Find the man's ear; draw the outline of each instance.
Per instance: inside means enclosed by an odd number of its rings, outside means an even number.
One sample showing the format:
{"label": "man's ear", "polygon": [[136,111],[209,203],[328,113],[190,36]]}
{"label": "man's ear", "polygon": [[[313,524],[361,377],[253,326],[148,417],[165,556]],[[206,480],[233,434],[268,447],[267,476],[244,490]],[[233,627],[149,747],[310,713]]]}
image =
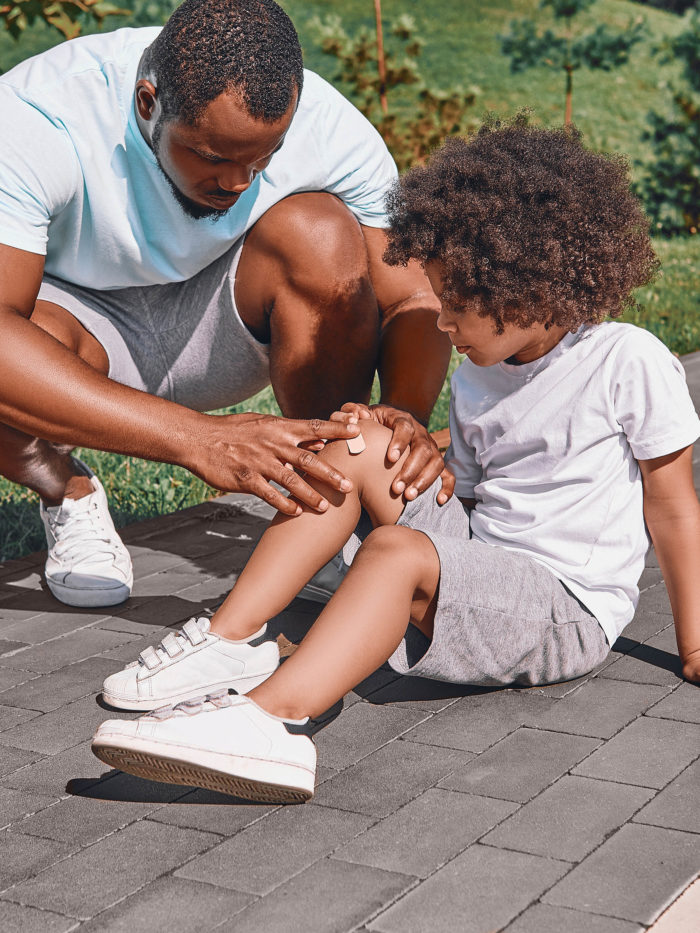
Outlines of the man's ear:
{"label": "man's ear", "polygon": [[153,118],[157,105],[157,99],[158,93],[156,88],[150,80],[146,79],[139,79],[136,84],[135,89],[135,98],[136,106],[139,116],[144,120],[149,121]]}

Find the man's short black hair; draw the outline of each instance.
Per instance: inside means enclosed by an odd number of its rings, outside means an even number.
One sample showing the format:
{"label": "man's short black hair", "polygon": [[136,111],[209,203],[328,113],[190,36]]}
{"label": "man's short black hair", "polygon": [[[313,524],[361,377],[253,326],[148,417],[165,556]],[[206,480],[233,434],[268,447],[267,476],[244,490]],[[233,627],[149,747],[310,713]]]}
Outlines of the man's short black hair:
{"label": "man's short black hair", "polygon": [[296,93],[300,93],[303,82],[302,54],[297,33],[287,14],[272,0],[184,0],[146,52],[143,75],[151,77],[156,85],[164,117],[194,124],[208,104],[223,93],[233,89],[240,94],[250,115],[265,122],[276,122],[286,113]]}

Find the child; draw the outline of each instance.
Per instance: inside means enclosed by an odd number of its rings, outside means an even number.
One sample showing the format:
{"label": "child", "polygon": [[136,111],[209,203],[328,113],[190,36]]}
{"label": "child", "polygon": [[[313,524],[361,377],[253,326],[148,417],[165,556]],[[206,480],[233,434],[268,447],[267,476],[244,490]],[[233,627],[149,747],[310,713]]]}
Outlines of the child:
{"label": "child", "polygon": [[[656,267],[645,220],[629,188],[623,160],[587,152],[575,132],[537,129],[517,120],[511,125],[490,124],[470,141],[451,140],[424,166],[408,171],[391,196],[390,264],[421,260],[443,305],[437,324],[466,358],[452,379],[450,470],[456,475],[456,496],[448,501],[438,484],[406,503],[390,489],[402,463],[386,459],[387,432],[363,406],[347,406],[342,418],[360,418],[367,449],[353,456],[343,441],[329,443],[320,455],[353,480],[351,492],[328,491],[325,512],[276,517],[214,619],[194,619],[105,683],[104,699],[124,709],[146,709],[171,704],[133,721],[108,721],[98,729],[92,749],[107,763],[148,778],[197,785],[260,800],[285,802],[309,799],[314,789],[315,747],[303,728],[388,659],[394,670],[468,685],[544,684],[581,676],[599,664],[633,615],[650,531],[670,596],[685,679],[700,684],[700,507],[692,483],[691,450],[700,430],[680,365],[655,337],[632,325],[600,322],[631,305],[631,290],[649,281]],[[279,669],[276,643],[265,640],[266,625],[352,534],[364,507],[374,527],[357,551],[348,574],[295,653]]]}

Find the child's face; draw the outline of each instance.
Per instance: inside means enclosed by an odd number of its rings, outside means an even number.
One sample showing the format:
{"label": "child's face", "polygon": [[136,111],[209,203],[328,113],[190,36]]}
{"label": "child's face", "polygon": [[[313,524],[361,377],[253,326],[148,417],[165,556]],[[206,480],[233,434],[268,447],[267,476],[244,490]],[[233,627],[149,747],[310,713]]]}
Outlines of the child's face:
{"label": "child's face", "polygon": [[[480,316],[474,307],[470,308],[469,301],[454,309],[443,303],[437,322],[438,328],[447,334],[459,353],[463,353],[476,365],[485,367],[493,365],[515,356],[519,362],[529,362],[543,356],[557,344],[566,333],[566,329],[554,326],[547,328],[542,322],[525,329],[506,322],[503,334],[497,334],[493,320],[487,316]],[[437,297],[442,301],[443,281],[441,265],[436,261],[429,261],[424,267]]]}

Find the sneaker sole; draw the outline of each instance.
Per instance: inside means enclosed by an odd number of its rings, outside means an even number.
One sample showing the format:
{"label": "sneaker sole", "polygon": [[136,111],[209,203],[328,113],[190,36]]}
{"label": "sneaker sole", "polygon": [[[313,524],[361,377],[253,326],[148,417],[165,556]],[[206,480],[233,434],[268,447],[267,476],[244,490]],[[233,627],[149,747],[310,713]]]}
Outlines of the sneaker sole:
{"label": "sneaker sole", "polygon": [[56,582],[47,577],[46,582],[51,593],[61,602],[67,605],[82,608],[96,608],[117,605],[127,600],[131,594],[131,586],[125,584],[105,589],[77,589]]}
{"label": "sneaker sole", "polygon": [[187,692],[159,698],[145,698],[141,700],[131,700],[113,695],[103,691],[102,700],[110,706],[116,709],[132,711],[151,711],[164,706],[169,706],[192,699],[198,698],[216,691],[229,688],[233,689],[239,694],[245,694],[263,682],[274,673],[277,667],[268,672],[242,679],[202,685]]}
{"label": "sneaker sole", "polygon": [[[266,780],[251,775],[243,776],[185,760],[178,756],[175,747],[168,756],[161,750],[147,747],[150,743],[143,741],[141,749],[127,748],[122,744],[112,743],[94,739],[91,750],[100,760],[112,767],[139,777],[164,783],[200,787],[245,799],[267,803],[304,803],[314,795],[314,776],[304,769],[282,764],[256,762],[249,759],[237,759],[244,762],[246,771],[265,770],[268,778],[272,777],[271,772],[277,772],[281,781]],[[219,755],[215,757],[237,760],[234,756]],[[291,783],[296,778],[300,784]]]}

